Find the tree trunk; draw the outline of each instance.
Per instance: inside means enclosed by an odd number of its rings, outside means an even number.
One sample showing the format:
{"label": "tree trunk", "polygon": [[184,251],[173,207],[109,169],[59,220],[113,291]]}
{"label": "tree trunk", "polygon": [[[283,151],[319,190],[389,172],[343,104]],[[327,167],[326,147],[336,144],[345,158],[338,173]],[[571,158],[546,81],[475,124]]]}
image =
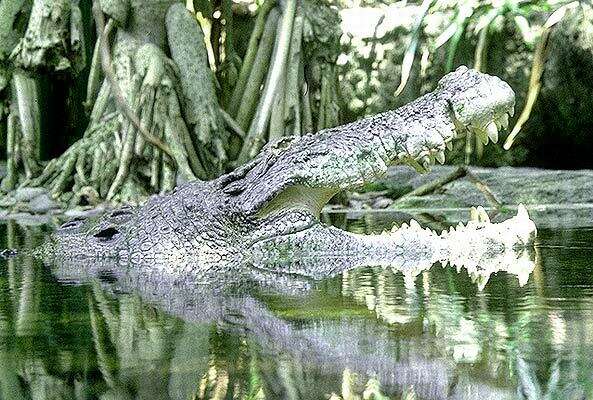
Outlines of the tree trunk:
{"label": "tree trunk", "polygon": [[226,150],[228,139],[216,97],[214,85],[214,78],[209,68],[206,47],[199,44],[204,43],[204,36],[194,17],[188,12],[182,4],[176,4],[170,8],[167,14],[167,29],[171,54],[179,69],[182,90],[185,100],[185,121],[192,129],[192,140],[196,145],[200,159],[201,177],[208,178],[220,174],[227,162]]}
{"label": "tree trunk", "polygon": [[[8,174],[0,188],[5,191],[24,186],[46,187],[55,199],[68,206],[106,201],[135,203],[150,194],[170,191],[179,181],[213,178],[254,156],[266,141],[286,135],[297,135],[337,123],[334,58],[319,56],[321,48],[335,45],[335,26],[321,47],[311,48],[317,34],[325,32],[327,24],[340,25],[324,14],[314,14],[299,0],[280,2],[268,0],[260,7],[242,64],[234,45],[239,39],[232,28],[233,10],[231,0],[222,0],[213,9],[222,12],[216,19],[210,11],[198,19],[206,26],[217,24],[220,33],[210,33],[209,40],[217,43],[218,60],[210,60],[212,52],[195,15],[187,11],[180,0],[94,0],[94,17],[98,32],[88,73],[85,107],[89,112],[89,122],[81,138],[59,157],[46,163],[38,161],[40,137],[47,135],[39,121],[39,74],[75,75],[83,64],[83,22],[88,26],[91,22],[83,19],[76,0],[33,0],[32,4],[24,0],[5,0],[0,3],[0,57],[9,68],[0,72],[0,109],[11,110],[3,126],[7,140]],[[220,102],[229,107],[221,110]]]}
{"label": "tree trunk", "polygon": [[[178,1],[153,0],[130,4],[124,1],[103,0],[100,9],[109,19],[100,35],[100,44],[95,47],[94,64],[98,69],[99,59],[106,77],[99,90],[89,87],[98,94],[93,104],[91,95],[88,106],[92,106],[91,121],[83,138],[55,162],[48,164],[43,175],[33,183],[51,188],[53,196],[64,201],[78,202],[82,198],[94,201],[101,199],[133,202],[153,191],[168,191],[174,187],[178,179],[210,178],[223,170],[225,162],[226,131],[221,117],[201,31],[196,21]],[[173,37],[167,50],[167,34]],[[164,55],[170,50],[173,60]],[[100,74],[94,71],[93,80]],[[110,37],[115,30],[113,44]]]}
{"label": "tree trunk", "polygon": [[9,68],[0,72],[5,83],[12,79],[12,85],[0,85],[5,102],[9,104],[10,113],[7,122],[7,144],[8,174],[1,186],[2,191],[13,190],[18,182],[21,168],[24,172],[24,179],[28,181],[38,174],[40,167],[40,145],[41,141],[39,79],[38,73],[50,73],[80,70],[84,64],[81,14],[76,1],[66,0],[34,0],[31,7],[30,2],[18,0],[7,0],[0,3],[0,58]]}

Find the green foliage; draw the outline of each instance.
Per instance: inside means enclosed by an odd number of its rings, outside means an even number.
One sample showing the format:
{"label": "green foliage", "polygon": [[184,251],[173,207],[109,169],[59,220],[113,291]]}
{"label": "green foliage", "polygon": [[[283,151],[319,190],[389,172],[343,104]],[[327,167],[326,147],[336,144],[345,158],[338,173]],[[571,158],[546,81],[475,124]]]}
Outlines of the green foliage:
{"label": "green foliage", "polygon": [[[191,13],[175,0],[147,0],[146,4],[125,0],[93,0],[93,16],[68,3],[50,16],[40,12],[48,0],[36,0],[31,10],[20,0],[8,0],[0,5],[1,37],[12,38],[1,42],[13,47],[0,50],[0,133],[5,137],[8,174],[1,187],[4,192],[27,186],[44,187],[64,206],[73,207],[85,203],[95,205],[103,201],[137,202],[150,193],[170,191],[179,180],[211,179],[254,157],[267,141],[290,135],[300,135],[340,124],[340,110],[335,63],[339,53],[340,19],[337,9],[326,2],[268,0],[246,5],[227,0],[189,2]],[[67,80],[73,81],[78,68],[65,69],[66,61],[53,68],[33,68],[32,60],[41,66],[45,55],[64,55],[59,59],[77,61],[83,48],[82,32],[90,29],[94,23],[101,39],[95,42],[88,75],[82,77],[87,87],[85,106],[89,114],[75,130],[85,133],[80,137],[61,141],[73,144],[57,158],[47,162],[39,159],[39,147],[49,133],[45,119],[38,118],[33,106],[27,106],[32,118],[18,107],[45,103],[53,95],[38,83],[55,77],[57,68]],[[65,104],[81,98],[69,92],[51,102]],[[8,54],[19,48],[21,62]],[[59,120],[50,125],[61,126],[70,122]],[[24,69],[21,74],[9,74],[17,67]],[[117,35],[124,28],[130,35]],[[55,25],[61,29],[43,29]],[[29,38],[38,39],[30,46]]]}
{"label": "green foliage", "polygon": [[[343,44],[342,55],[340,59],[343,93],[349,119],[356,119],[364,115],[373,114],[398,107],[433,89],[439,78],[462,64],[501,77],[510,83],[517,95],[516,106],[519,110],[532,95],[529,82],[529,65],[538,54],[538,45],[547,38],[544,34],[546,17],[573,4],[566,0],[534,0],[530,1],[510,0],[473,0],[462,2],[438,0],[432,2],[426,1],[404,6],[394,2],[386,8],[376,7],[378,14],[384,16],[377,19],[373,36],[356,37],[351,35]],[[517,146],[510,152],[501,150],[501,146],[490,146],[486,149],[475,137],[468,137],[466,143],[456,143],[454,151],[449,158],[453,163],[477,163],[485,165],[498,165],[519,164],[525,161],[528,154],[527,147]],[[397,20],[384,17],[391,14],[401,15]],[[537,61],[543,66],[541,57]],[[431,5],[426,12],[426,4]]]}

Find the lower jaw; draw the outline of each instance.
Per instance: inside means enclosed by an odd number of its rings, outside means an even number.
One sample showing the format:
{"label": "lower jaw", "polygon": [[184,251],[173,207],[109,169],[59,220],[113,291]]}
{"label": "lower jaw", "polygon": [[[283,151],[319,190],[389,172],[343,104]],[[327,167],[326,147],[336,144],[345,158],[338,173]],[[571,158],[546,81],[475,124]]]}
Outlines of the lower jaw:
{"label": "lower jaw", "polygon": [[[488,273],[501,270],[515,270],[520,273],[531,270],[534,266],[532,254],[524,249],[530,245],[517,240],[513,241],[515,228],[518,234],[526,223],[533,224],[525,213],[501,224],[493,224],[482,222],[475,222],[438,235],[434,232],[427,229],[423,229],[414,221],[390,232],[374,235],[355,234],[319,224],[303,231],[268,239],[255,243],[247,252],[246,262],[260,268],[321,278],[326,277],[361,266],[371,266],[388,267],[409,276],[414,276],[438,262],[462,267],[473,273]],[[507,241],[502,236],[508,235]]]}
{"label": "lower jaw", "polygon": [[321,278],[329,276],[361,266],[367,265],[389,267],[394,267],[405,272],[413,270],[429,268],[436,261],[435,256],[439,254],[439,248],[433,247],[439,243],[429,239],[410,247],[400,237],[387,235],[367,235],[350,233],[333,227],[327,227],[320,224],[303,231],[268,239],[255,243],[248,251],[248,255],[245,260],[249,264],[259,268]]}

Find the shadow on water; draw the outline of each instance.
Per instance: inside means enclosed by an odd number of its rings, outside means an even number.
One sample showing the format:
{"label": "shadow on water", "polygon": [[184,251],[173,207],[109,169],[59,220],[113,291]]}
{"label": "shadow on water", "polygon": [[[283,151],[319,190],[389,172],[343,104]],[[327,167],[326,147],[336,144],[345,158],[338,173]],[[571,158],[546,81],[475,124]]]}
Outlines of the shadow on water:
{"label": "shadow on water", "polygon": [[[309,267],[332,271],[318,281],[245,265],[224,271],[211,266],[198,276],[172,276],[149,265],[144,267],[70,261],[46,265],[27,256],[1,261],[0,268],[0,399],[56,398],[79,399],[321,399],[388,398],[453,399],[586,399],[593,394],[593,276],[590,265],[593,230],[540,231],[535,253],[476,269],[436,265],[405,276],[395,267],[356,266],[356,260],[312,260]],[[13,223],[0,227],[1,247],[29,248],[39,245],[47,234],[43,228],[23,228]],[[359,232],[374,231],[372,219],[334,221]]]}

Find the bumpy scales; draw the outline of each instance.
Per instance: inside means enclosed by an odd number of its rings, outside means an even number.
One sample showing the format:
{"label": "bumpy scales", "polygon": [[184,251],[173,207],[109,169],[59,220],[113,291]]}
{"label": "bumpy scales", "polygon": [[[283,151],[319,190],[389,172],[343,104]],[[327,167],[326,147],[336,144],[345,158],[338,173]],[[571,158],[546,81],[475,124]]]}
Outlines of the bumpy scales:
{"label": "bumpy scales", "polygon": [[192,182],[179,187],[171,194],[152,198],[141,208],[122,208],[101,217],[95,221],[75,219],[63,225],[52,237],[52,253],[65,257],[113,258],[123,263],[150,263],[159,269],[182,272],[196,263],[218,267],[246,261],[261,264],[284,257],[305,257],[313,255],[350,254],[376,262],[391,262],[414,265],[421,261],[446,261],[462,256],[453,244],[463,243],[482,255],[493,254],[515,245],[528,243],[536,229],[522,207],[518,216],[502,224],[491,224],[480,211],[475,222],[440,235],[421,229],[414,223],[396,231],[379,235],[355,235],[319,223],[319,213],[324,204],[340,190],[355,188],[384,174],[390,164],[405,163],[423,172],[436,160],[443,163],[445,150],[457,135],[469,132],[478,136],[485,143],[497,140],[499,127],[508,125],[508,114],[513,112],[514,94],[511,88],[498,78],[461,67],[440,80],[436,90],[399,109],[374,116],[346,125],[299,137],[288,137],[269,144],[254,160],[230,173],[208,182]]}

